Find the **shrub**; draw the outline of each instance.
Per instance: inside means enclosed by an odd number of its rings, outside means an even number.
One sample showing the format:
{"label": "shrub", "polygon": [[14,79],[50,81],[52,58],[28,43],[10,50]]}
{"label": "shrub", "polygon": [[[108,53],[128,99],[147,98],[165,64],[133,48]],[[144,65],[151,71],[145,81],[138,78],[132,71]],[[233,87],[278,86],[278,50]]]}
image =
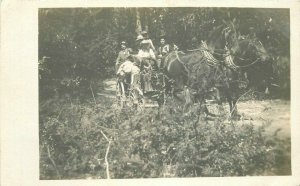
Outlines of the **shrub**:
{"label": "shrub", "polygon": [[138,178],[173,177],[220,176],[233,176],[283,174],[287,173],[290,169],[284,173],[278,169],[283,165],[275,163],[279,161],[286,163],[287,156],[283,148],[289,141],[284,141],[264,133],[264,126],[257,128],[252,123],[237,122],[224,123],[224,118],[216,118],[210,121],[201,115],[200,108],[196,106],[187,114],[183,114],[180,106],[173,105],[167,106],[158,110],[157,108],[147,109],[142,113],[132,109],[125,109],[121,111],[114,108],[108,108],[111,103],[93,106],[89,103],[83,104],[79,102],[68,103],[62,102],[60,106],[49,104],[47,108],[60,108],[58,113],[49,113],[42,109],[40,117],[40,173],[41,179],[56,179],[85,178],[89,177],[96,178],[106,178],[106,166],[105,159],[108,143],[102,132],[111,140],[110,150],[107,157],[109,165],[109,171],[111,178]]}

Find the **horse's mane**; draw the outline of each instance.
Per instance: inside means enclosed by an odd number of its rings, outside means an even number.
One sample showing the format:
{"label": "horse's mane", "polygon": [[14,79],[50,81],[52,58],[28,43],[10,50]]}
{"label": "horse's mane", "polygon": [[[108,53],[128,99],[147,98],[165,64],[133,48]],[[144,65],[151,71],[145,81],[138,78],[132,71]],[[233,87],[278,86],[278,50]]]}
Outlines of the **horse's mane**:
{"label": "horse's mane", "polygon": [[226,44],[224,42],[224,38],[222,37],[224,28],[224,25],[219,25],[219,26],[212,30],[208,36],[207,41],[208,41],[207,46],[212,50],[214,50],[216,48],[222,48],[222,45]]}

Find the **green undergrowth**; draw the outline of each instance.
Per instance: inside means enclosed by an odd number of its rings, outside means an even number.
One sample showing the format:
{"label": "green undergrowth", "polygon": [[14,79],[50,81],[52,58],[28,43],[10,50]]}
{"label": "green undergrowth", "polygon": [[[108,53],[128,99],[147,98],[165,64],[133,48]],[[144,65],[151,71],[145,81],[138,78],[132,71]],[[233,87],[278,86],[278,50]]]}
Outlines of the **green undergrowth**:
{"label": "green undergrowth", "polygon": [[[51,101],[40,103],[40,179],[58,179],[107,178],[107,173],[113,178],[145,178],[168,177],[187,177],[238,176],[271,175],[282,175],[291,174],[290,157],[290,139],[283,140],[274,135],[265,133],[265,125],[257,127],[252,123],[237,122],[233,121],[225,122],[225,118],[219,117],[209,121],[203,115],[200,108],[196,106],[188,113],[183,113],[181,107],[177,105],[168,105],[161,109],[149,108],[139,112],[133,109],[127,108],[122,110],[111,107],[111,100],[105,99],[83,103],[78,100],[70,100],[63,98],[53,98]],[[109,172],[106,171],[107,161],[109,166]]]}

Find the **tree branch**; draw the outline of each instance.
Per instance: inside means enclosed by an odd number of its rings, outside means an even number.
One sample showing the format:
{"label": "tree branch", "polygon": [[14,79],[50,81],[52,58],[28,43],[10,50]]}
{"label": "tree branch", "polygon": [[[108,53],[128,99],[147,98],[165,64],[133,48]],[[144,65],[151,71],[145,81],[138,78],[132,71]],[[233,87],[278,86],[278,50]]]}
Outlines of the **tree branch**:
{"label": "tree branch", "polygon": [[109,140],[109,138],[104,134],[102,130],[100,130],[101,133],[108,142],[108,145],[106,150],[105,159],[106,169],[107,179],[110,179],[109,166],[108,157],[107,159],[109,151],[110,150],[111,140]]}
{"label": "tree branch", "polygon": [[49,145],[47,145],[47,149],[48,157],[53,165],[54,168],[59,179],[61,179],[61,174],[60,176],[59,170],[58,170],[55,162],[51,156]]}
{"label": "tree branch", "polygon": [[91,84],[90,82],[90,90],[91,90],[94,101],[95,105],[97,105],[97,104],[94,94]]}

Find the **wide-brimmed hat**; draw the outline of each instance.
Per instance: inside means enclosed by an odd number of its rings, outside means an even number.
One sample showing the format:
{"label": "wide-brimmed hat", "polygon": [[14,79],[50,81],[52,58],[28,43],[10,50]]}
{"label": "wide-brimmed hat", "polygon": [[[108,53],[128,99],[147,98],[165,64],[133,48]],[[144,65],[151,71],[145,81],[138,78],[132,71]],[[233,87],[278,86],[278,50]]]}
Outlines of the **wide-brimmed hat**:
{"label": "wide-brimmed hat", "polygon": [[141,33],[143,36],[148,34],[148,32],[146,31],[142,31]]}
{"label": "wide-brimmed hat", "polygon": [[119,44],[124,45],[126,45],[126,43],[127,42],[123,41]]}
{"label": "wide-brimmed hat", "polygon": [[145,38],[141,35],[138,35],[136,41],[143,40]]}
{"label": "wide-brimmed hat", "polygon": [[160,37],[159,41],[160,40],[166,40],[166,38],[164,37]]}
{"label": "wide-brimmed hat", "polygon": [[160,35],[159,38],[160,39],[166,39],[166,34],[164,33]]}

